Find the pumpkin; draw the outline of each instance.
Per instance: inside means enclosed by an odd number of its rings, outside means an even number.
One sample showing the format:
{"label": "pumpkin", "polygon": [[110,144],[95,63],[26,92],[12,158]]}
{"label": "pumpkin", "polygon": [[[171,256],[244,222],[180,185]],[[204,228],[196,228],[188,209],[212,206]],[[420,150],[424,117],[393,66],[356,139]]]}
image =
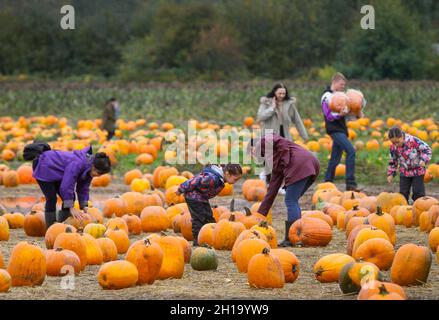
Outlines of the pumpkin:
{"label": "pumpkin", "polygon": [[128,234],[129,232],[128,226],[125,220],[122,218],[116,217],[118,218],[112,218],[108,220],[105,226],[107,230],[113,230],[117,228],[121,230],[122,230]]}
{"label": "pumpkin", "polygon": [[142,178],[142,172],[138,169],[134,169],[129,171],[124,175],[124,183],[127,185],[131,185],[131,184],[134,179],[138,179]]}
{"label": "pumpkin", "polygon": [[95,220],[91,215],[87,213],[83,213],[82,215],[82,219],[81,220],[73,217],[74,216],[70,216],[63,222],[65,223],[73,226],[78,229],[82,229],[89,224],[95,222]]}
{"label": "pumpkin", "polygon": [[37,211],[31,211],[30,213],[25,216],[23,227],[26,235],[32,237],[44,237],[46,232],[45,220],[44,213],[40,211],[36,212]]}
{"label": "pumpkin", "polygon": [[36,182],[32,175],[33,172],[32,167],[32,166],[27,164],[23,164],[17,169],[18,179],[19,184],[31,184]]}
{"label": "pumpkin", "polygon": [[130,244],[130,241],[127,232],[116,227],[113,231],[113,229],[107,229],[106,234],[105,232],[105,237],[107,237],[114,241],[115,245],[116,245],[118,254],[122,254],[126,253],[129,248]]}
{"label": "pumpkin", "polygon": [[306,246],[325,246],[331,241],[332,237],[332,232],[331,228],[328,223],[320,219],[312,218],[301,218],[292,224],[288,234],[290,242],[294,245],[299,244]]}
{"label": "pumpkin", "polygon": [[337,253],[334,254],[330,254],[323,257],[318,260],[314,266],[313,271],[316,278],[320,283],[338,282],[339,280],[340,272],[346,264],[356,261],[350,256],[345,254]]}
{"label": "pumpkin", "polygon": [[170,176],[167,180],[165,186],[165,190],[169,189],[170,187],[177,186],[179,187],[180,185],[186,181],[187,181],[187,178],[177,175],[173,175],[175,176]]}
{"label": "pumpkin", "polygon": [[143,153],[139,155],[138,155],[135,160],[136,165],[148,165],[153,163],[154,161],[154,156],[148,153]]}
{"label": "pumpkin", "polygon": [[87,209],[87,213],[91,216],[94,221],[100,224],[103,224],[103,216],[101,212],[98,208],[94,207],[90,207]]}
{"label": "pumpkin", "polygon": [[264,198],[267,192],[267,188],[264,181],[257,179],[247,179],[242,186],[242,188],[243,194],[245,199],[249,201],[262,201]]}
{"label": "pumpkin", "polygon": [[144,284],[153,284],[158,277],[163,260],[163,252],[160,246],[156,243],[151,243],[149,239],[144,239],[133,243],[127,252],[125,260],[132,262],[137,268],[139,274],[138,283],[139,285]]}
{"label": "pumpkin", "polygon": [[347,101],[347,105],[350,110],[350,112],[356,115],[360,115],[363,105],[364,97],[362,92],[358,90],[350,89],[346,91]]}
{"label": "pumpkin", "polygon": [[224,196],[231,196],[233,193],[233,185],[226,182],[224,185],[224,187],[218,195],[219,196],[223,197]]}
{"label": "pumpkin", "polygon": [[190,261],[190,263],[193,269],[199,271],[216,270],[218,266],[218,260],[216,252],[213,248],[206,246],[208,247],[197,247],[193,252]]}
{"label": "pumpkin", "polygon": [[384,284],[382,284],[379,288],[379,292],[372,295],[368,300],[405,300],[398,294],[393,292],[389,292]]}
{"label": "pumpkin", "polygon": [[339,205],[328,203],[326,203],[322,208],[323,213],[331,217],[332,221],[333,221],[333,225],[337,225],[337,221],[338,215],[340,212],[346,212],[346,209],[343,207]]}
{"label": "pumpkin", "polygon": [[346,211],[339,211],[337,215],[337,228],[341,231],[345,230],[346,228],[346,221],[347,215]]}
{"label": "pumpkin", "polygon": [[10,236],[10,230],[8,222],[4,217],[0,216],[0,241],[8,241]]}
{"label": "pumpkin", "polygon": [[17,212],[15,213],[8,213],[3,215],[3,216],[8,222],[10,230],[11,229],[19,229],[24,227],[24,222],[25,218],[23,214]]}
{"label": "pumpkin", "polygon": [[116,260],[118,255],[117,248],[113,240],[109,238],[98,238],[96,241],[100,248],[103,256],[103,262],[107,262]]}
{"label": "pumpkin", "polygon": [[250,209],[246,207],[245,208],[246,214],[237,219],[238,221],[243,223],[246,228],[249,229],[256,225],[260,224],[263,221],[267,221],[266,217],[258,213],[252,213]]}
{"label": "pumpkin", "polygon": [[72,227],[67,227],[63,233],[61,233],[57,236],[53,246],[54,249],[60,248],[70,250],[76,253],[81,261],[81,272],[87,264],[87,246],[85,241],[79,233],[76,233]]}
{"label": "pumpkin", "polygon": [[377,210],[377,198],[374,196],[370,196],[368,197],[360,198],[359,201],[359,207],[362,208],[366,209],[370,212],[376,212]]}
{"label": "pumpkin", "polygon": [[259,239],[245,239],[240,242],[237,247],[236,254],[236,264],[239,272],[247,272],[248,263],[253,256],[263,251],[262,249],[271,247],[266,241]]}
{"label": "pumpkin", "polygon": [[358,207],[359,205],[359,200],[355,197],[355,193],[353,192],[351,192],[351,197],[348,199],[342,201],[342,205],[346,210],[350,210],[355,207]]}
{"label": "pumpkin", "polygon": [[434,252],[436,252],[439,245],[439,227],[435,227],[429,234],[429,243],[430,249]]}
{"label": "pumpkin", "polygon": [[285,278],[282,266],[278,258],[274,255],[270,253],[270,249],[264,248],[262,252],[255,255],[250,259],[247,270],[248,284],[249,282],[250,287],[261,288],[283,288],[285,284]]}
{"label": "pumpkin", "polygon": [[183,237],[177,236],[176,238],[178,239],[183,249],[185,263],[190,263],[190,259],[192,252],[192,248],[190,243],[185,239]]}
{"label": "pumpkin", "polygon": [[100,286],[104,289],[121,289],[130,287],[134,286],[138,282],[139,274],[136,266],[132,263],[128,261],[121,260],[117,261],[113,261],[103,264],[99,270],[98,275],[98,281]]}
{"label": "pumpkin", "polygon": [[169,221],[172,222],[175,216],[176,216],[184,212],[190,211],[189,210],[186,203],[181,203],[168,207],[166,210],[166,215]]}
{"label": "pumpkin", "polygon": [[178,175],[178,171],[176,168],[170,167],[166,167],[159,172],[159,187],[163,189],[165,189],[166,185],[166,183],[169,177]]}
{"label": "pumpkin", "polygon": [[413,225],[414,219],[413,207],[411,206],[399,206],[395,214],[395,224],[398,225],[403,225],[409,228]]}
{"label": "pumpkin", "polygon": [[348,239],[350,234],[355,227],[359,225],[368,225],[369,223],[367,218],[361,217],[354,217],[350,219],[346,226],[346,238]]}
{"label": "pumpkin", "polygon": [[364,224],[362,224],[355,227],[354,228],[350,233],[347,240],[347,253],[348,255],[352,255],[354,243],[357,236],[360,231],[367,228],[370,228],[370,225]]}
{"label": "pumpkin", "polygon": [[6,187],[17,187],[19,184],[19,177],[17,172],[13,170],[8,170],[10,171],[7,171],[2,174],[2,184]]}
{"label": "pumpkin", "polygon": [[139,192],[141,193],[145,191],[150,190],[150,183],[148,179],[144,178],[138,179],[140,178],[133,179],[130,185],[130,189],[135,192]]}
{"label": "pumpkin", "polygon": [[348,101],[349,99],[347,95],[343,92],[336,92],[331,96],[329,106],[332,112],[340,113],[343,109],[348,107]]}
{"label": "pumpkin", "polygon": [[45,255],[42,249],[36,245],[24,241],[20,241],[13,249],[9,261],[7,272],[10,273],[12,286],[33,286],[40,285],[44,282],[46,274],[46,260]]}
{"label": "pumpkin", "polygon": [[140,216],[141,222],[141,227],[143,232],[158,232],[166,230],[169,226],[169,221],[166,215],[166,211],[163,207],[157,206],[150,206],[143,209]]}
{"label": "pumpkin", "polygon": [[430,207],[436,204],[439,204],[439,200],[436,199],[432,197],[426,196],[424,197],[418,198],[413,204],[413,214],[414,212],[413,221],[413,225],[415,226],[419,226],[419,219],[422,212],[427,211],[431,208]]}
{"label": "pumpkin", "polygon": [[359,208],[358,206],[354,206],[353,208],[347,211],[346,210],[345,224],[345,228],[350,219],[354,217],[367,217],[371,214],[370,213],[367,209],[363,208]]}
{"label": "pumpkin", "polygon": [[189,241],[192,241],[193,239],[192,224],[192,218],[190,212],[185,212],[181,214],[181,218],[179,221],[180,227],[180,231],[185,239]]}
{"label": "pumpkin", "polygon": [[121,198],[112,198],[105,201],[103,209],[103,213],[104,217],[108,218],[112,218],[115,214],[116,216],[117,217],[121,217],[127,213],[127,207],[125,201]]}
{"label": "pumpkin", "polygon": [[184,259],[184,252],[180,241],[177,237],[167,236],[159,237],[155,239],[151,239],[152,242],[156,242],[161,248],[163,252],[163,260],[158,277],[158,279],[163,280],[170,278],[178,279],[182,278],[184,271],[185,260]]}
{"label": "pumpkin", "polygon": [[95,238],[95,239],[103,237],[107,229],[106,228],[104,225],[95,223],[91,223],[86,226],[83,231],[86,234],[88,234]]}
{"label": "pumpkin", "polygon": [[10,275],[6,270],[0,269],[0,293],[4,293],[8,292],[12,285],[12,280]]}
{"label": "pumpkin", "polygon": [[369,224],[375,227],[384,231],[388,236],[392,245],[395,245],[396,241],[396,236],[395,223],[393,218],[390,214],[383,212],[381,207],[378,206],[376,212],[368,216],[368,218]]}
{"label": "pumpkin", "polygon": [[220,220],[217,224],[214,231],[214,248],[217,250],[231,250],[236,240],[240,233],[246,229],[244,225],[239,222],[235,222],[235,215],[231,215],[230,220]]}
{"label": "pumpkin", "polygon": [[352,250],[352,255],[355,256],[356,252],[356,251],[361,244],[370,239],[375,238],[381,238],[386,240],[390,242],[389,238],[385,232],[381,230],[374,227],[368,227],[358,232],[358,233],[355,239]]}
{"label": "pumpkin", "polygon": [[274,228],[270,226],[269,226],[267,221],[262,221],[258,224],[260,225],[253,226],[250,230],[254,230],[259,231],[266,236],[268,244],[270,245],[270,247],[274,249],[278,247],[277,241],[276,232]]}
{"label": "pumpkin", "polygon": [[213,216],[216,222],[218,222],[219,221],[221,216],[226,212],[230,211],[229,210],[227,207],[223,206],[212,206]]}
{"label": "pumpkin", "polygon": [[214,232],[216,225],[216,223],[209,223],[204,225],[203,226],[199,232],[197,241],[199,246],[206,245],[210,247],[214,246],[213,245],[214,239]]}
{"label": "pumpkin", "polygon": [[333,221],[332,218],[327,215],[326,215],[321,211],[303,211],[302,214],[302,218],[317,218],[322,220],[328,223],[328,224],[332,229],[333,225]]}
{"label": "pumpkin", "polygon": [[385,286],[388,291],[396,293],[404,299],[407,299],[406,293],[402,287],[396,284],[388,282],[383,282],[376,280],[375,281],[371,281],[364,285],[361,289],[358,295],[357,300],[368,300],[370,297],[379,292],[379,287],[380,289],[381,285],[385,285]]}
{"label": "pumpkin", "polygon": [[89,234],[82,234],[83,239],[84,239],[86,244],[87,262],[88,265],[101,265],[103,262],[103,255],[99,245],[94,237]]}
{"label": "pumpkin", "polygon": [[[257,202],[253,204],[250,209],[251,213],[256,214],[254,213],[259,213],[259,208],[261,204],[261,202]],[[272,209],[270,209],[268,213],[265,217],[265,218],[271,226],[272,222]]]}
{"label": "pumpkin", "polygon": [[357,249],[352,256],[357,260],[362,260],[360,261],[370,262],[374,264],[381,270],[387,270],[391,267],[394,257],[395,253],[393,245],[389,241],[385,239],[379,238],[372,238],[362,243]]}
{"label": "pumpkin", "polygon": [[0,251],[0,269],[3,269],[4,267],[4,261],[3,256]]}
{"label": "pumpkin", "polygon": [[141,220],[137,215],[131,214],[127,214],[122,217],[122,218],[126,223],[128,228],[129,234],[135,235],[139,235],[142,231]]}
{"label": "pumpkin", "polygon": [[103,174],[103,175],[96,177],[95,176],[92,180],[92,187],[106,187],[111,183],[112,179],[110,174]]}
{"label": "pumpkin", "polygon": [[439,216],[439,204],[435,204],[430,207],[428,211],[423,211],[425,212],[421,213],[419,221],[420,231],[430,232],[434,227],[437,220]]}
{"label": "pumpkin", "polygon": [[49,249],[53,249],[54,244],[56,239],[59,234],[66,232],[67,228],[70,228],[71,232],[75,233],[77,231],[75,227],[67,225],[68,224],[62,223],[55,223],[47,229],[45,236],[45,240],[46,248]]}
{"label": "pumpkin", "polygon": [[341,290],[344,294],[354,293],[358,293],[364,285],[371,281],[376,280],[382,280],[382,275],[380,272],[378,267],[371,263],[367,262],[350,262],[344,266],[340,272],[339,279],[339,286]]}
{"label": "pumpkin", "polygon": [[337,196],[341,196],[341,194],[343,193],[336,189],[319,189],[315,191],[312,197],[312,204],[315,205],[316,205],[320,202],[330,202],[330,199]]}
{"label": "pumpkin", "polygon": [[232,252],[231,257],[233,262],[236,262],[236,257],[238,245],[240,244],[240,242],[246,239],[261,239],[267,242],[267,238],[261,231],[255,230],[244,230],[244,231],[240,233],[235,242],[232,248]]}
{"label": "pumpkin", "polygon": [[46,256],[46,274],[49,276],[59,276],[72,275],[71,270],[75,274],[79,274],[81,270],[81,263],[79,258],[77,254],[73,251],[61,248],[47,250],[45,254]]}
{"label": "pumpkin", "polygon": [[296,281],[299,275],[300,271],[300,263],[298,259],[295,254],[285,249],[273,249],[270,251],[273,256],[277,257],[281,265],[283,270],[286,283],[292,283]]}
{"label": "pumpkin", "polygon": [[141,211],[148,205],[147,200],[148,200],[145,196],[140,193],[136,192],[126,192],[120,197],[124,200],[126,207],[126,209],[121,216],[125,214],[131,213],[133,214],[140,215]]}
{"label": "pumpkin", "polygon": [[414,244],[405,244],[399,248],[395,256],[392,264],[390,273],[392,282],[402,286],[419,285],[425,284],[427,281],[431,266],[432,258],[430,251],[427,247],[422,246],[418,246]]}
{"label": "pumpkin", "polygon": [[185,202],[185,199],[183,194],[179,195],[176,194],[177,189],[178,191],[179,186],[173,186],[168,189],[166,189],[165,194],[165,200],[167,205],[169,206]]}
{"label": "pumpkin", "polygon": [[407,201],[403,195],[399,193],[393,193],[381,192],[377,197],[377,202],[376,200],[377,206],[381,207],[383,212],[390,212],[393,207],[396,206],[406,206],[408,205]]}

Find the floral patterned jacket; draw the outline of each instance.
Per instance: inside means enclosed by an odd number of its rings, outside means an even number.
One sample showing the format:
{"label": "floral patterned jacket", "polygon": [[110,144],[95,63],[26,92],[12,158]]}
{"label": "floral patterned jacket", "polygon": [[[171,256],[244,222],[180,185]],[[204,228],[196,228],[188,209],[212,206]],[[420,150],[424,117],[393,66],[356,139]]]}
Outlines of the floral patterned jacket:
{"label": "floral patterned jacket", "polygon": [[427,165],[431,159],[432,155],[432,151],[428,144],[416,137],[406,134],[405,133],[404,143],[400,148],[393,145],[390,148],[390,157],[387,176],[395,176],[399,165],[401,176],[410,177],[421,176],[425,175],[426,171],[425,167],[421,166],[420,163],[422,161]]}

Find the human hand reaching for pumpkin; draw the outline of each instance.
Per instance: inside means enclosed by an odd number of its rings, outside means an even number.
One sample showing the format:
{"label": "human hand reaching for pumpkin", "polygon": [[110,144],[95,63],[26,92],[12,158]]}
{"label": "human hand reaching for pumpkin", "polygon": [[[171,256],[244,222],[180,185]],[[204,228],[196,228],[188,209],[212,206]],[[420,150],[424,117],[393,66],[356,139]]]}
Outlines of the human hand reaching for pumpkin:
{"label": "human hand reaching for pumpkin", "polygon": [[79,210],[75,208],[71,208],[70,211],[70,213],[73,217],[74,218],[81,221],[82,219],[83,221],[83,213]]}

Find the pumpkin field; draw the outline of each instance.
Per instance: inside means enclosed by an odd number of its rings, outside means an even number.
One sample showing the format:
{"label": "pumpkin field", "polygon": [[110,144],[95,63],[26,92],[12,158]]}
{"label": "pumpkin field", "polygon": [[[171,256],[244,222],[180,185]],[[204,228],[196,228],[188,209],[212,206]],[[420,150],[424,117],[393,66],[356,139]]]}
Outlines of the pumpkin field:
{"label": "pumpkin field", "polygon": [[[388,84],[389,96],[378,84],[366,83],[363,92],[370,100],[363,119],[348,121],[349,137],[355,147],[360,192],[345,191],[344,178],[346,171],[344,163],[337,167],[335,184],[323,182],[322,174],[301,199],[302,218],[294,223],[289,230],[289,239],[296,246],[279,249],[276,243],[284,237],[284,221],[287,215],[283,194],[278,196],[267,218],[256,211],[267,191],[266,183],[258,179],[255,163],[243,164],[243,179],[233,186],[227,184],[219,196],[211,200],[215,222],[204,226],[198,238],[200,247],[192,247],[191,217],[183,197],[176,194],[179,185],[199,172],[203,166],[202,146],[210,146],[217,156],[228,156],[234,149],[241,157],[247,145],[245,141],[225,138],[220,134],[236,136],[245,129],[244,136],[248,137],[250,130],[261,128],[255,119],[256,107],[250,105],[246,92],[253,84],[240,88],[243,98],[234,114],[232,105],[219,98],[225,93],[218,94],[216,103],[227,111],[217,117],[214,108],[205,107],[198,118],[191,107],[198,90],[176,88],[187,99],[165,109],[148,105],[140,113],[128,99],[113,140],[107,142],[105,132],[100,129],[99,109],[85,99],[87,92],[80,88],[69,92],[75,99],[59,100],[59,90],[39,88],[21,96],[27,89],[9,88],[0,100],[2,114],[0,124],[0,299],[314,299],[391,299],[439,299],[439,124],[436,109],[428,104],[438,102],[428,99],[419,107],[412,107],[427,95],[414,99],[422,89],[421,83],[412,91],[405,92],[405,85]],[[82,221],[71,217],[46,229],[44,219],[44,199],[33,177],[31,164],[23,160],[23,147],[36,139],[47,141],[53,149],[68,151],[79,150],[91,145],[94,152],[106,152],[114,167],[112,173],[93,178],[89,205]],[[385,180],[391,142],[387,139],[387,130],[395,125],[427,142],[434,152],[425,176],[426,196],[410,204],[398,191],[398,182],[387,184]],[[309,87],[298,87],[299,97],[308,102],[299,106],[310,140],[303,141],[294,127],[289,130],[295,142],[317,155],[324,174],[333,141],[325,132],[320,111],[311,103],[318,98],[317,84]],[[210,131],[211,137],[196,136],[184,142],[197,152],[197,165],[176,164],[177,152],[171,147],[176,138],[170,135],[175,129],[188,130],[188,126],[196,131]],[[418,110],[410,115],[405,111],[391,113],[391,103]],[[93,90],[92,99],[97,99],[119,88]],[[29,111],[5,111],[16,102]],[[85,104],[76,106],[78,112],[69,111],[72,101]],[[47,105],[50,114],[32,106]],[[69,106],[56,111],[56,102]],[[425,90],[431,98],[435,84]],[[125,94],[133,100],[133,92],[126,89]],[[178,109],[191,110],[188,115]],[[156,99],[163,92],[158,89]]]}

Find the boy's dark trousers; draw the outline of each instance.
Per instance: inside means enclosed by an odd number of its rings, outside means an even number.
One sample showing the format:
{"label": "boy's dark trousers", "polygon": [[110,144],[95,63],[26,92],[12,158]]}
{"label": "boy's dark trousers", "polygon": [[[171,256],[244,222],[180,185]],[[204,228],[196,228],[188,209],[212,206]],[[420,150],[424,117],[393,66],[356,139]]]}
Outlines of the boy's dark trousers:
{"label": "boy's dark trousers", "polygon": [[413,201],[424,196],[425,196],[424,176],[409,177],[401,176],[400,177],[400,193],[405,197],[407,201],[409,201],[410,191],[411,187],[412,189],[412,197]]}
{"label": "boy's dark trousers", "polygon": [[206,202],[197,201],[189,199],[185,199],[192,217],[192,223],[193,243],[194,247],[198,245],[198,236],[199,232],[203,225],[210,223],[214,223],[215,219],[213,217],[213,213],[210,204]]}

